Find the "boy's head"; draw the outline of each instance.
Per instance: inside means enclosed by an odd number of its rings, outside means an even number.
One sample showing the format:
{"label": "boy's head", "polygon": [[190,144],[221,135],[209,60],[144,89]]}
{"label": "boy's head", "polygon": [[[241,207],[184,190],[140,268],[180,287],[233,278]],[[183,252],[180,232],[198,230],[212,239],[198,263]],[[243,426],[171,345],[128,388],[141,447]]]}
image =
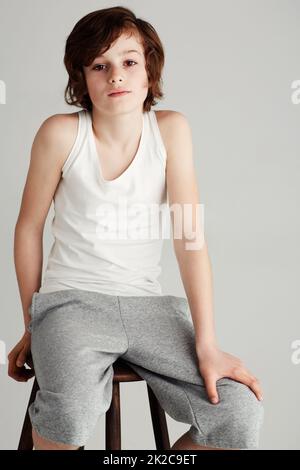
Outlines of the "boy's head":
{"label": "boy's head", "polygon": [[[91,12],[79,20],[68,37],[66,43],[64,61],[69,77],[68,83],[65,91],[65,99],[68,104],[79,106],[91,111],[94,106],[100,110],[120,111],[122,109],[130,109],[141,106],[144,111],[149,111],[152,105],[156,104],[155,98],[161,99],[163,95],[161,87],[162,81],[161,75],[164,64],[164,53],[162,44],[155,30],[148,22],[136,17],[132,11],[123,7],[118,6]],[[129,90],[129,94],[116,98],[112,98],[107,95],[111,90],[118,87]],[[138,52],[128,52],[121,56],[120,52],[134,50]]]}

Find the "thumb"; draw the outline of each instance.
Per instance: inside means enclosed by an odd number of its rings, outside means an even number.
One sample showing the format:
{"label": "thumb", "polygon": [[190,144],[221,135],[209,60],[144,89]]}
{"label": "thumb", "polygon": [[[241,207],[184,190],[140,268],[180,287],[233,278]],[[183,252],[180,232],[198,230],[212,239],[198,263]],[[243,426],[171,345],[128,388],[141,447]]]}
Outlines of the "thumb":
{"label": "thumb", "polygon": [[219,399],[216,386],[216,378],[212,375],[208,375],[205,377],[203,377],[205,384],[206,389],[208,397],[211,402],[215,404],[219,402]]}

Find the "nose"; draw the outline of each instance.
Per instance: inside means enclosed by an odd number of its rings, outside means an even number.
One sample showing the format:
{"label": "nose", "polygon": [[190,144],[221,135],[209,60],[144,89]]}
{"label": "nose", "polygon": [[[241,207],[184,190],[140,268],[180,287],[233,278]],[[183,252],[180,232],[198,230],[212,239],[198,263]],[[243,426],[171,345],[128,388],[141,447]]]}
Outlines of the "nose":
{"label": "nose", "polygon": [[121,82],[123,81],[123,77],[122,74],[118,68],[112,68],[112,71],[109,79],[109,83],[114,83]]}

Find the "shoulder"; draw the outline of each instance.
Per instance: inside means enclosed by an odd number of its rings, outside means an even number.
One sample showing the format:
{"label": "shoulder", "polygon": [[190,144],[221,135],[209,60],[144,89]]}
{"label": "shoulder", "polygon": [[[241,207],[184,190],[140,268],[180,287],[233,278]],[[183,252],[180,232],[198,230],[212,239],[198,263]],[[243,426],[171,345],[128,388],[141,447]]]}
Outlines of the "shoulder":
{"label": "shoulder", "polygon": [[172,110],[157,110],[155,112],[160,132],[167,151],[168,152],[172,147],[177,139],[188,139],[191,135],[191,129],[187,117],[182,113],[178,111]]}
{"label": "shoulder", "polygon": [[48,147],[46,148],[56,150],[51,153],[58,159],[58,163],[62,166],[70,151],[76,139],[78,128],[78,111],[73,113],[63,113],[51,115],[43,121],[38,130],[35,137],[34,142],[35,145],[43,145]]}
{"label": "shoulder", "polygon": [[78,125],[78,111],[73,113],[65,113],[55,114],[50,116],[43,121],[40,127],[38,132],[40,132],[45,138],[49,139],[53,139],[62,142],[71,138],[74,133],[76,134]]}
{"label": "shoulder", "polygon": [[162,122],[166,122],[167,121],[171,123],[173,123],[187,120],[186,116],[181,112],[173,110],[155,110],[156,115],[158,120]]}

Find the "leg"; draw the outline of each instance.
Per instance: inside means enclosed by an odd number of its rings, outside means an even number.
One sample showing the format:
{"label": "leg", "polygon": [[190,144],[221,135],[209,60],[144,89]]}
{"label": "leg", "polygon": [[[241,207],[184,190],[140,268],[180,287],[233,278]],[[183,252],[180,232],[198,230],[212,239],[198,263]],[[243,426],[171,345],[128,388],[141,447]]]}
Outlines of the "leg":
{"label": "leg", "polygon": [[112,363],[127,349],[127,338],[123,331],[118,309],[118,300],[113,296],[105,297],[93,292],[74,289],[43,293],[38,293],[35,297],[31,326],[31,350],[36,376],[40,387],[33,402],[28,409],[33,429],[34,447],[39,449],[75,449],[86,444],[100,416],[106,412],[111,402],[113,371]]}
{"label": "leg", "polygon": [[56,442],[48,440],[39,435],[36,430],[32,427],[32,435],[34,446],[34,450],[76,450],[80,447],[78,446],[74,446]]}
{"label": "leg", "polygon": [[182,297],[168,296],[133,297],[120,297],[120,307],[125,329],[129,339],[129,349],[123,357],[138,374],[145,379],[155,394],[163,409],[175,420],[190,424],[189,432],[174,446],[197,446],[218,449],[254,449],[258,447],[259,432],[263,416],[263,407],[250,388],[241,383],[225,377],[217,381],[217,387],[220,400],[216,406],[209,401],[204,382],[199,371],[198,359],[196,354],[194,330],[187,300]]}
{"label": "leg", "polygon": [[228,450],[238,450],[236,449],[224,449],[222,448],[202,446],[194,443],[194,442],[190,437],[188,432],[186,432],[175,442],[171,448],[171,449],[176,450]]}

